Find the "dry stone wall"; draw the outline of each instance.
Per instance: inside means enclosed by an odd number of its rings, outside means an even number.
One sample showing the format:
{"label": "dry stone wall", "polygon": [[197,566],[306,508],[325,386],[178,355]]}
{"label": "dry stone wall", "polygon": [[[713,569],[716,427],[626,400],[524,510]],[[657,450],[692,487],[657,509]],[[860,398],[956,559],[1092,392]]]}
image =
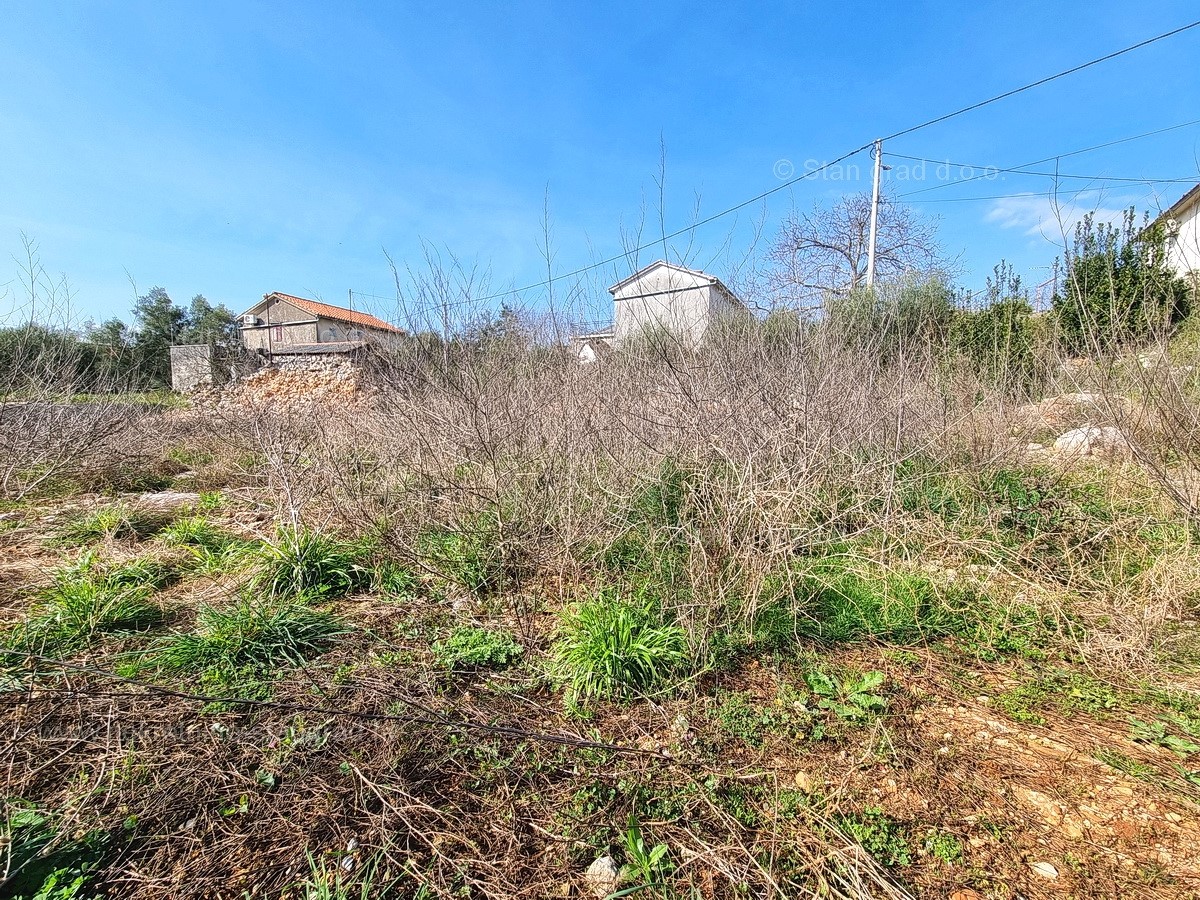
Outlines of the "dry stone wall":
{"label": "dry stone wall", "polygon": [[362,370],[350,358],[330,356],[297,356],[293,357],[278,357],[269,365],[229,385],[225,390],[201,392],[192,398],[197,405],[228,409],[238,407],[297,406],[327,407],[354,404],[362,401],[365,393]]}

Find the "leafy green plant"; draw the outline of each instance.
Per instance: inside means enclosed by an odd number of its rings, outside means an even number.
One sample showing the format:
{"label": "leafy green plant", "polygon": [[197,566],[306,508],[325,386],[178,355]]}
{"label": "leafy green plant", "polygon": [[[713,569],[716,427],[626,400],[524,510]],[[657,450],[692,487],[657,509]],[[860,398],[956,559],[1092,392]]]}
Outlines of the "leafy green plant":
{"label": "leafy green plant", "polygon": [[261,547],[261,569],[253,585],[275,598],[310,597],[328,599],[340,597],[357,590],[370,590],[375,575],[369,564],[367,548],[362,544],[343,541],[317,531],[298,526],[281,528],[275,541]]}
{"label": "leafy green plant", "polygon": [[162,622],[162,610],[151,599],[155,589],[169,576],[162,567],[146,561],[135,561],[124,566],[108,568],[101,566],[93,554],[83,554],[78,562],[56,571],[52,585],[39,596],[32,616],[9,633],[6,642],[9,646],[35,653],[58,656],[89,646],[102,635],[143,632]]}
{"label": "leafy green plant", "polygon": [[682,669],[688,661],[686,635],[680,627],[665,622],[652,604],[626,601],[606,592],[563,614],[559,635],[553,647],[553,670],[567,685],[568,701],[608,696],[625,696],[632,692],[651,690]]}
{"label": "leafy green plant", "polygon": [[443,666],[450,669],[475,668],[504,668],[510,666],[522,656],[524,650],[511,633],[504,630],[494,630],[475,627],[461,627],[454,630],[448,638],[435,642],[432,647],[436,660]]}
{"label": "leafy green plant", "polygon": [[610,900],[635,894],[643,891],[663,888],[666,878],[674,867],[669,856],[669,846],[663,842],[648,847],[636,816],[631,814],[623,839],[626,857],[628,861],[622,869],[621,876],[622,880],[635,880],[639,883],[609,895]]}
{"label": "leafy green plant", "polygon": [[864,721],[886,708],[886,699],[874,692],[886,681],[883,672],[873,671],[840,679],[831,674],[811,668],[805,674],[805,681],[817,700],[817,707],[831,712],[840,719],[856,722]]}
{"label": "leafy green plant", "polygon": [[924,851],[947,865],[954,865],[962,863],[964,856],[962,843],[953,834],[935,829],[926,833],[922,841]]}
{"label": "leafy green plant", "polygon": [[807,719],[809,712],[798,700],[788,703],[786,697],[777,698],[776,704],[764,707],[753,704],[747,694],[734,692],[725,695],[713,714],[714,720],[722,730],[752,746],[761,746],[766,733],[774,731],[787,732],[798,723]]}
{"label": "leafy green plant", "polygon": [[232,686],[247,680],[253,683],[269,679],[280,666],[296,666],[327,649],[335,638],[347,631],[332,614],[317,610],[300,601],[270,601],[242,598],[227,607],[202,607],[197,616],[197,632],[175,635],[147,655],[146,664],[168,671],[196,673],[215,685]]}
{"label": "leafy green plant", "polygon": [[17,800],[6,802],[7,813],[0,827],[0,871],[7,877],[3,884],[4,895],[19,900],[95,900],[98,896],[90,887],[96,873],[114,847],[114,836],[98,830],[87,832],[75,838],[61,834],[51,818],[34,805]]}
{"label": "leafy green plant", "polygon": [[870,807],[858,815],[838,817],[837,824],[879,862],[887,866],[906,866],[911,864],[912,858],[906,829],[899,823],[887,815],[878,807]]}
{"label": "leafy green plant", "polygon": [[1097,222],[1090,212],[1077,224],[1073,242],[1064,257],[1065,278],[1052,301],[1052,315],[1060,338],[1073,353],[1096,353],[1127,345],[1139,345],[1165,334],[1188,316],[1191,299],[1190,286],[1167,265],[1165,225],[1139,220],[1131,206],[1119,225]]}
{"label": "leafy green plant", "polygon": [[1135,741],[1159,745],[1181,755],[1186,755],[1200,752],[1200,745],[1190,740],[1168,732],[1166,724],[1159,719],[1149,723],[1131,717],[1130,722],[1132,735]]}

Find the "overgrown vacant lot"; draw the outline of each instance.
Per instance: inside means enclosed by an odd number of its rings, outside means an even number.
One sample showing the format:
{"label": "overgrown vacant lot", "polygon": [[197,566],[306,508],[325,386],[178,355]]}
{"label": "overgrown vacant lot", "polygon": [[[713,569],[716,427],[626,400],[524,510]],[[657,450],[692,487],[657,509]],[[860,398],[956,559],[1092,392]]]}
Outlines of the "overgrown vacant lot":
{"label": "overgrown vacant lot", "polygon": [[[634,889],[653,897],[1193,897],[1200,891],[1200,645],[1193,361],[1163,351],[1152,365],[1119,359],[1049,371],[1037,395],[1076,399],[1042,406],[914,350],[884,358],[816,335],[735,339],[695,356],[663,347],[584,369],[543,351],[420,352],[380,362],[372,391],[345,408],[236,406],[105,412],[72,419],[49,403],[4,418],[9,497],[0,520],[6,894],[27,897],[588,897]],[[1060,431],[1082,424],[1111,428],[1130,444],[1087,456],[1046,451]],[[55,439],[31,440],[49,415],[64,421]]]}

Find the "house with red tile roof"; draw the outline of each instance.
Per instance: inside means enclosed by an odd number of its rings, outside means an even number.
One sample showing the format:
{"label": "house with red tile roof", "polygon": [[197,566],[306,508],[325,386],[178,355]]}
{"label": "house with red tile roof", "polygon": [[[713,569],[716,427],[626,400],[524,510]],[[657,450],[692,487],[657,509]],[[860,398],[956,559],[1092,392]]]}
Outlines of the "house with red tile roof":
{"label": "house with red tile roof", "polygon": [[404,334],[402,330],[368,313],[323,303],[279,292],[271,292],[239,317],[243,344],[249,350],[262,352],[270,356],[345,353],[358,349],[369,343],[376,343]]}

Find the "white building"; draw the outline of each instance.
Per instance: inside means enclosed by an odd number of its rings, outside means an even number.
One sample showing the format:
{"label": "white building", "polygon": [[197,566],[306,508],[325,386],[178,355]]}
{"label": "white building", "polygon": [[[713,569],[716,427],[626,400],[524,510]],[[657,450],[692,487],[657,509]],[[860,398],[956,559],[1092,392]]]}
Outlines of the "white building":
{"label": "white building", "polygon": [[582,328],[574,338],[574,345],[582,361],[592,362],[611,349],[616,348],[633,336],[651,329],[662,329],[676,335],[682,344],[693,349],[703,344],[708,331],[721,317],[746,313],[745,305],[716,276],[658,260],[608,289],[613,298],[613,317],[610,323]]}
{"label": "white building", "polygon": [[1179,275],[1186,278],[1196,287],[1200,289],[1200,184],[1188,192],[1158,219],[1165,225],[1167,259],[1168,265]]}

